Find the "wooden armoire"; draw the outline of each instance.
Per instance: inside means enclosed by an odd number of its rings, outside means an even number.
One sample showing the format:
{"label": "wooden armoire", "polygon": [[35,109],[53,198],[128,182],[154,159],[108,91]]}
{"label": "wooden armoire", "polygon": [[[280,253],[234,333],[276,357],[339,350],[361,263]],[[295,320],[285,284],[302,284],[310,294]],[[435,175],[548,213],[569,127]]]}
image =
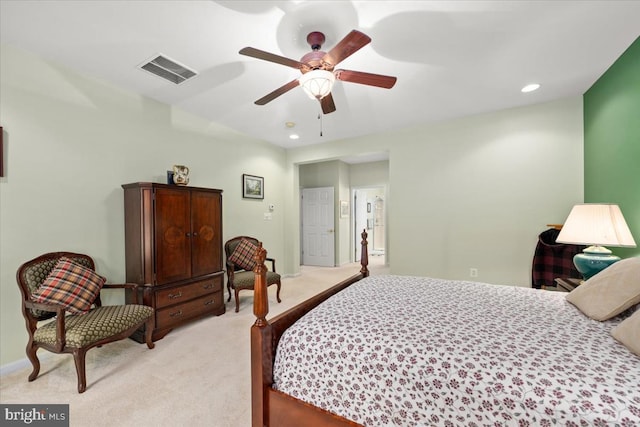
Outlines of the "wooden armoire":
{"label": "wooden armoire", "polygon": [[[174,328],[187,322],[209,315],[222,315],[225,311],[223,288],[222,213],[222,190],[144,182],[124,184],[126,281],[141,284],[139,300],[155,309],[155,327],[153,333],[153,341],[160,339]],[[144,330],[139,330],[132,336],[136,341],[144,342]],[[127,294],[127,302],[131,301],[131,295]]]}

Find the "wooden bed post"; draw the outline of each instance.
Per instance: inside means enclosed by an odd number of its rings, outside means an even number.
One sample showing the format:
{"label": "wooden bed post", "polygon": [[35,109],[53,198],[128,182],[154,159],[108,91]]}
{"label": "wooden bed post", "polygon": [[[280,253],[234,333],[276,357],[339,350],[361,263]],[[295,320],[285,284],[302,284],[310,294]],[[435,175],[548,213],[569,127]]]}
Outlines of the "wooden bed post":
{"label": "wooden bed post", "polygon": [[256,265],[253,271],[255,276],[254,295],[254,305],[253,309],[256,320],[251,329],[251,372],[252,378],[261,380],[252,382],[251,388],[252,402],[252,427],[263,427],[268,417],[267,387],[272,383],[272,361],[270,357],[264,357],[263,351],[272,353],[272,329],[266,319],[269,310],[266,277],[266,270],[265,261],[267,252],[262,246],[262,242],[258,242],[258,246],[254,258]]}
{"label": "wooden bed post", "polygon": [[365,277],[369,277],[368,262],[368,244],[367,237],[368,235],[365,228],[361,234],[362,239],[361,244],[361,268],[360,273]]}
{"label": "wooden bed post", "polygon": [[252,427],[297,427],[302,424],[310,426],[337,427],[362,427],[361,425],[287,395],[272,388],[273,384],[273,368],[275,357],[275,348],[284,331],[305,314],[330,297],[363,278],[369,276],[367,242],[367,233],[363,229],[362,244],[361,268],[359,272],[309,299],[267,321],[266,317],[269,310],[266,276],[267,270],[265,263],[267,252],[259,241],[254,258],[256,265],[253,271],[255,276],[254,289],[254,312],[256,319],[251,328],[251,394],[252,406],[251,423]]}
{"label": "wooden bed post", "polygon": [[266,273],[267,269],[264,263],[266,258],[267,251],[262,246],[262,242],[259,242],[254,257],[256,264],[253,270],[255,274],[254,297],[254,303],[253,310],[256,317],[255,325],[259,327],[267,325],[266,316],[269,310],[268,303],[268,297],[266,281]]}

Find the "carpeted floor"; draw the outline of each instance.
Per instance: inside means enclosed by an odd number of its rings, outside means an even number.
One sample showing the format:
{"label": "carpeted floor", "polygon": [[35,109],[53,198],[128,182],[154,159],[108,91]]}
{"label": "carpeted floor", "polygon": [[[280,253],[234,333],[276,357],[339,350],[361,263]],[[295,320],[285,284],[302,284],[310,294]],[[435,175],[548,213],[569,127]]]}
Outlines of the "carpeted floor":
{"label": "carpeted floor", "polygon": [[[75,369],[72,355],[55,355],[40,349],[41,369],[39,377],[33,382],[27,382],[31,367],[3,376],[0,380],[0,403],[7,404],[15,403],[46,404],[65,403],[70,405],[70,425],[74,427],[89,426],[183,426],[239,427],[250,425],[250,375],[249,330],[255,319],[252,310],[253,298],[251,292],[241,292],[240,312],[235,314],[233,300],[227,304],[227,312],[222,316],[203,319],[175,330],[156,343],[156,347],[150,350],[144,345],[128,339],[90,350],[87,355],[87,391],[78,395]],[[301,275],[291,278],[283,278],[280,305],[275,300],[275,286],[269,289],[270,318],[360,270],[357,263],[337,268],[302,266]],[[372,274],[388,273],[383,257],[371,257],[369,266]]]}

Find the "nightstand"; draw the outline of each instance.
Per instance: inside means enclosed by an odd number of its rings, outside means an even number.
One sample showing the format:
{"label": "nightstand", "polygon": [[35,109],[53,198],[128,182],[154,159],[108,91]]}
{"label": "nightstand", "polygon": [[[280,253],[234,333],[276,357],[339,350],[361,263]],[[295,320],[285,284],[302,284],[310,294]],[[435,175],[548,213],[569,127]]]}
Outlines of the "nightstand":
{"label": "nightstand", "polygon": [[563,291],[570,292],[580,285],[582,283],[582,279],[572,278],[556,278],[554,280],[557,286],[558,290]]}

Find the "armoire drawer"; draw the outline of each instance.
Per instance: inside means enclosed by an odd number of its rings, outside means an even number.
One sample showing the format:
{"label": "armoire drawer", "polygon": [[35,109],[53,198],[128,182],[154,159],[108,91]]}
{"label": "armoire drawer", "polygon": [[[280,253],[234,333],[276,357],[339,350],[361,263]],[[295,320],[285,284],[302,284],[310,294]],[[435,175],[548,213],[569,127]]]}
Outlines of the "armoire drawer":
{"label": "armoire drawer", "polygon": [[156,291],[156,308],[159,309],[190,300],[198,297],[216,292],[221,292],[223,284],[223,275],[217,275],[203,280],[179,286],[164,289]]}
{"label": "armoire drawer", "polygon": [[156,311],[156,328],[161,329],[173,326],[185,320],[210,312],[217,312],[224,304],[222,291],[217,292],[205,295],[199,298]]}

